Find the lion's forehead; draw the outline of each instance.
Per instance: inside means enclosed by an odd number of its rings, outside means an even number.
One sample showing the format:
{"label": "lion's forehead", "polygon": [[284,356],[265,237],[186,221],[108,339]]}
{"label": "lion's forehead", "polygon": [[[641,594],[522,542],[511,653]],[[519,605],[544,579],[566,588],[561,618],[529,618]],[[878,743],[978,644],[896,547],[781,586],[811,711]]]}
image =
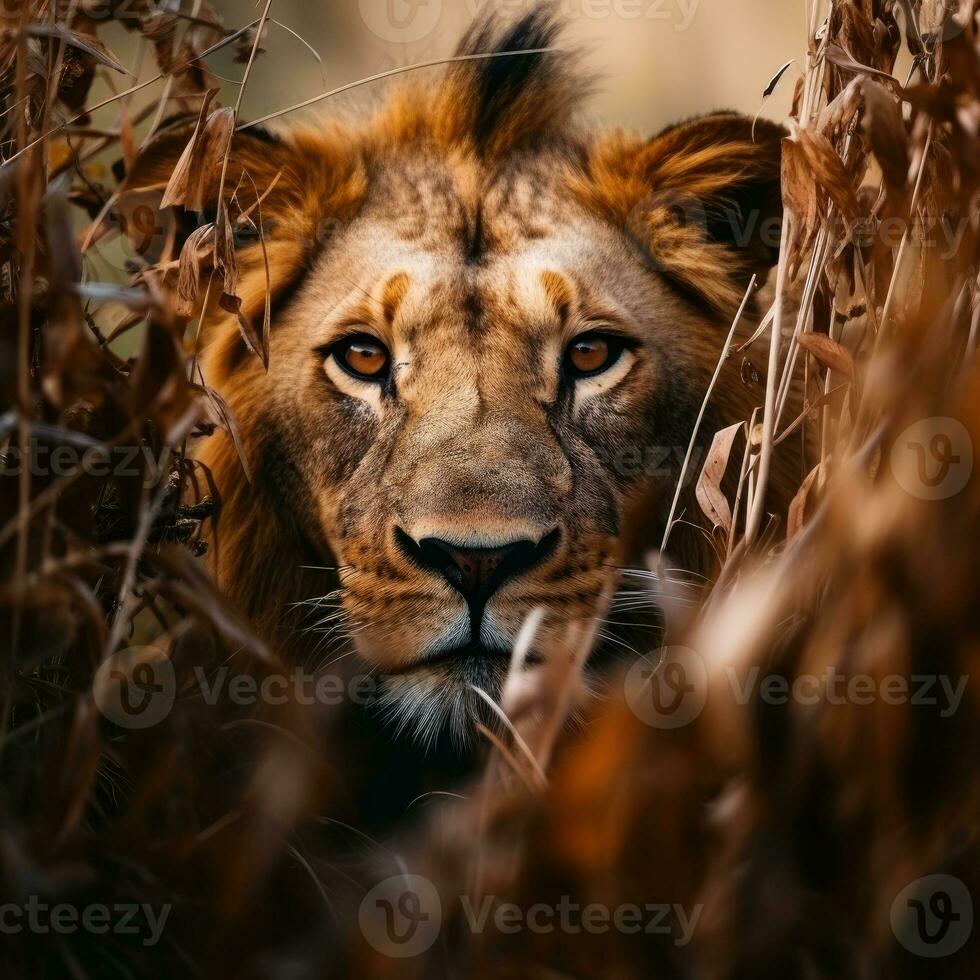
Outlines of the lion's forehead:
{"label": "lion's forehead", "polygon": [[468,156],[454,158],[418,153],[397,158],[375,173],[370,197],[364,212],[398,238],[441,254],[461,252],[472,261],[521,248],[525,243],[550,236],[567,221],[572,203],[563,168],[555,161],[530,157],[490,174]]}

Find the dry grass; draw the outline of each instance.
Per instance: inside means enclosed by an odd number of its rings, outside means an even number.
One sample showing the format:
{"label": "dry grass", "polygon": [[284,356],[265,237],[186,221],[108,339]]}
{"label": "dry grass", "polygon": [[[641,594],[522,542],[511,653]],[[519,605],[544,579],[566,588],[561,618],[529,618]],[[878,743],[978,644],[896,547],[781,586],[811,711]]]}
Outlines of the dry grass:
{"label": "dry grass", "polygon": [[[261,678],[277,661],[225,604],[198,565],[217,495],[192,449],[216,427],[234,425],[196,371],[196,329],[164,282],[179,260],[170,241],[122,287],[92,280],[87,251],[117,233],[114,180],[91,164],[110,149],[130,168],[159,104],[133,111],[136,85],[103,102],[120,110],[113,130],[91,128],[86,104],[95,74],[124,72],[80,4],[23,3],[0,27],[0,203],[1,435],[10,460],[137,445],[131,474],[5,472],[0,479],[0,637],[0,902],[137,903],[174,907],[159,945],[128,936],[0,934],[3,976],[461,976],[976,977],[980,928],[958,953],[930,961],[907,952],[889,924],[893,902],[909,882],[935,872],[956,875],[980,900],[980,696],[972,676],[980,664],[980,482],[972,468],[950,493],[969,448],[980,446],[980,217],[980,66],[975,1],[858,0],[810,1],[808,42],[783,161],[784,228],[771,309],[747,354],[766,368],[764,407],[744,424],[744,454],[721,433],[697,486],[719,561],[718,581],[687,624],[684,641],[704,663],[704,711],[677,730],[646,726],[620,697],[593,710],[590,726],[571,743],[560,737],[592,635],[569,636],[537,672],[511,674],[488,768],[467,802],[440,802],[430,824],[404,844],[404,859],[442,893],[442,936],[426,955],[399,962],[375,951],[357,928],[357,904],[372,880],[393,873],[391,853],[316,814],[347,815],[345,750],[296,704],[253,711],[182,697],[164,723],[144,730],[121,729],[98,712],[100,666],[120,647],[157,634],[168,638],[178,692],[197,669],[212,672],[231,656]],[[692,943],[677,947],[671,935],[468,932],[458,897],[489,895],[519,903],[664,903],[702,911]],[[201,57],[218,45],[235,44],[247,78],[270,6],[245,30],[229,33],[205,1],[191,18],[164,14],[138,2],[126,24],[156,56],[169,108],[198,112],[213,82]],[[956,712],[914,704],[767,703],[758,689],[740,704],[729,671],[747,679],[754,666],[787,682],[822,674],[968,679]],[[815,447],[786,528],[768,521],[765,491],[774,460],[790,438]],[[207,108],[208,159],[225,167],[238,109]],[[235,305],[233,236],[220,233],[194,242],[223,272],[224,300]],[[795,420],[787,406],[793,379],[803,380],[807,409]],[[167,188],[175,200],[194,196],[190,169]],[[139,336],[133,356],[120,356],[120,341]],[[246,338],[265,357],[267,333]]]}

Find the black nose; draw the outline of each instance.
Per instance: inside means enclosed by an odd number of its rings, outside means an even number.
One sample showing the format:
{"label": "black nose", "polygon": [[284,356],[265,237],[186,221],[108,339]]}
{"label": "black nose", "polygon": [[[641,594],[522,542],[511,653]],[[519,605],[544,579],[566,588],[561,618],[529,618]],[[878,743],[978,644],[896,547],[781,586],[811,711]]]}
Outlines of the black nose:
{"label": "black nose", "polygon": [[395,536],[401,550],[418,565],[441,574],[466,600],[471,607],[482,607],[494,592],[506,582],[526,572],[542,561],[554,550],[559,534],[557,528],[543,537],[539,542],[523,539],[492,548],[469,547],[432,537],[424,538],[417,542],[399,528],[395,528]]}

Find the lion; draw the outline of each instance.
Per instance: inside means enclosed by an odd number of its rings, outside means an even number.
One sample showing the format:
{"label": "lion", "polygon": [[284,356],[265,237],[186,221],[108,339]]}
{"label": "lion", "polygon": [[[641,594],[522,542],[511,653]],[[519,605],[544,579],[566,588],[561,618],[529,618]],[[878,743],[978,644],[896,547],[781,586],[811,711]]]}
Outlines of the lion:
{"label": "lion", "polygon": [[[221,511],[209,558],[217,583],[286,656],[322,666],[350,653],[384,679],[381,705],[396,728],[425,743],[450,732],[464,743],[485,707],[478,691],[497,697],[519,629],[536,607],[553,626],[599,616],[627,570],[659,544],[696,418],[733,318],[754,273],[763,280],[779,256],[781,127],[725,111],[687,120],[652,137],[594,130],[579,114],[594,81],[578,72],[575,52],[557,49],[558,25],[540,9],[509,25],[483,19],[469,30],[449,67],[399,85],[362,117],[272,132],[249,126],[234,135],[225,172],[202,175],[205,217],[226,212],[235,224],[238,280],[233,302],[214,303],[221,276],[210,281],[201,373],[236,423],[207,440],[198,454],[221,494]],[[762,397],[727,364],[695,441],[701,455],[719,427],[748,418]],[[188,125],[168,127],[142,156],[127,186],[160,192],[188,141]],[[594,657],[634,648],[609,618]],[[691,533],[674,535],[676,562],[696,572],[711,571],[682,540]],[[770,510],[785,504],[780,485],[791,486],[791,464],[773,473]],[[657,610],[641,599],[625,604],[656,622]],[[252,349],[267,331],[267,362]]]}

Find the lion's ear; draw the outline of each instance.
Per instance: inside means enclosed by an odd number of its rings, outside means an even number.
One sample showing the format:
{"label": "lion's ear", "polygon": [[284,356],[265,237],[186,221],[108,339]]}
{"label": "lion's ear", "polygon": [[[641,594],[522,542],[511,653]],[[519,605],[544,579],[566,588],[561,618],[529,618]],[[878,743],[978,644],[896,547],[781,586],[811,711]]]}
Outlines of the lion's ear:
{"label": "lion's ear", "polygon": [[[181,256],[178,280],[178,307],[185,315],[191,307],[188,297],[200,298],[199,280],[206,278],[215,255],[225,282],[224,308],[234,305],[247,340],[249,323],[266,307],[266,296],[278,297],[294,283],[314,252],[326,242],[332,232],[352,220],[367,188],[363,164],[355,150],[339,131],[297,131],[281,138],[255,128],[235,133],[232,110],[218,109],[197,119],[170,126],[146,147],[124,180],[120,209],[125,230],[135,249],[151,262]],[[165,236],[144,234],[144,222],[126,219],[138,209],[161,209],[165,220],[153,223],[155,228],[171,229]],[[189,255],[192,247],[200,260]],[[226,298],[230,293],[240,304]]]}
{"label": "lion's ear", "polygon": [[782,207],[780,192],[781,126],[731,113],[717,113],[671,127],[646,142],[617,134],[597,143],[591,150],[587,176],[579,191],[623,227],[645,262],[672,279],[686,292],[726,315],[740,302],[753,272],[765,273],[778,259]]}
{"label": "lion's ear", "polygon": [[173,123],[155,137],[140,154],[124,182],[123,193],[155,199],[161,208],[176,207],[181,215],[191,212],[200,216],[194,223],[212,219],[217,215],[219,192],[227,206],[234,203],[239,213],[255,207],[256,202],[284,205],[291,210],[303,202],[303,160],[289,144],[258,128],[235,134],[232,110],[216,109],[207,117],[203,111],[199,120],[184,120]]}

